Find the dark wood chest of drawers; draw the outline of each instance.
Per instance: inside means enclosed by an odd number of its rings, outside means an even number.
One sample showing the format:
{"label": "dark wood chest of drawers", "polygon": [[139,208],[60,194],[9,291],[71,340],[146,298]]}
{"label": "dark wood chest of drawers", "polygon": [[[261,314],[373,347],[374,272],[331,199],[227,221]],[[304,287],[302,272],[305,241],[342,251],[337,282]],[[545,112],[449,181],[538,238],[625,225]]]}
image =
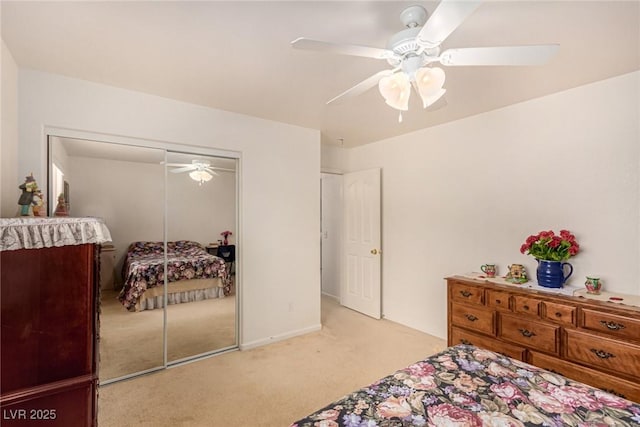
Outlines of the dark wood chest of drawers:
{"label": "dark wood chest of drawers", "polygon": [[96,425],[98,367],[97,336],[98,295],[97,282],[97,248],[93,243],[49,248],[0,251],[1,329],[0,424],[4,427],[24,426],[79,427]]}
{"label": "dark wood chest of drawers", "polygon": [[448,345],[464,343],[486,348],[558,373],[581,382],[621,395],[633,401],[640,402],[640,315],[640,308],[577,297],[557,295],[459,277],[447,278],[448,290]]}

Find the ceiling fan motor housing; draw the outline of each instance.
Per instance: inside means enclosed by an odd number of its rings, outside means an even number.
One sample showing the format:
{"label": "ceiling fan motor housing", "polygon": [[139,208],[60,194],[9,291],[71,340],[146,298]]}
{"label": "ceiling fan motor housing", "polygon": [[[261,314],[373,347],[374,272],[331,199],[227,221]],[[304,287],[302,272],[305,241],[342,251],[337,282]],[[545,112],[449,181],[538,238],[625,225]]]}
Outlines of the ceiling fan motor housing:
{"label": "ceiling fan motor housing", "polygon": [[412,5],[403,10],[400,15],[400,20],[406,27],[410,28],[418,26],[422,27],[427,21],[428,13],[425,8],[420,5]]}
{"label": "ceiling fan motor housing", "polygon": [[395,67],[403,63],[405,58],[413,56],[419,56],[423,57],[423,61],[420,67],[434,61],[427,60],[427,57],[437,58],[440,52],[438,47],[427,49],[422,48],[418,43],[417,37],[422,27],[426,22],[428,17],[427,11],[421,5],[415,5],[407,8],[399,15],[402,22],[407,28],[393,35],[388,41],[387,48],[402,58],[393,57],[387,60],[389,64]]}

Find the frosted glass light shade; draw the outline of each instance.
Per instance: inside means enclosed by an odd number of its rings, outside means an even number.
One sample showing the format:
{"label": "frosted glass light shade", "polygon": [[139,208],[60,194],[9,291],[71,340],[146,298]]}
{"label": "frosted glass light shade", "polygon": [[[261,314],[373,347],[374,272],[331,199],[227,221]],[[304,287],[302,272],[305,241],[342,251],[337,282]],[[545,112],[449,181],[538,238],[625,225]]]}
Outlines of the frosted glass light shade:
{"label": "frosted glass light shade", "polygon": [[426,108],[430,106],[436,102],[446,93],[446,89],[440,89],[438,92],[432,95],[426,96],[422,96],[421,94],[421,98],[423,102],[423,108]]}
{"label": "frosted glass light shade", "polygon": [[411,91],[411,85],[407,76],[404,72],[399,72],[383,78],[379,82],[379,90],[385,101],[388,105],[397,110],[406,111],[408,110],[408,104]]}
{"label": "frosted glass light shade", "polygon": [[416,79],[416,85],[423,103],[423,107],[425,108],[437,101],[446,91],[443,87],[445,80],[445,73],[441,68],[435,67],[424,67],[417,70],[415,75]]}
{"label": "frosted glass light shade", "polygon": [[212,179],[212,175],[206,171],[202,170],[197,170],[190,172],[189,175],[193,180],[198,181],[201,185],[203,182],[207,182]]}

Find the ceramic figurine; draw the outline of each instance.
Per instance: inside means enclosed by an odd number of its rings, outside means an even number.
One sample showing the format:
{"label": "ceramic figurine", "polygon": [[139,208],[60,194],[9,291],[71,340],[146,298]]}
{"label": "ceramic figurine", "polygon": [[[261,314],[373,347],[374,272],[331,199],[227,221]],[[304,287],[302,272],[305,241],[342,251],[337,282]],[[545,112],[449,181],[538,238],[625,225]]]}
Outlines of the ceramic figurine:
{"label": "ceramic figurine", "polygon": [[34,194],[34,199],[32,203],[33,207],[32,208],[34,217],[35,216],[46,216],[44,203],[44,197],[43,193],[39,190],[37,190]]}
{"label": "ceramic figurine", "polygon": [[25,182],[18,187],[22,192],[19,198],[18,203],[21,207],[19,212],[19,216],[33,216],[33,211],[32,206],[34,199],[34,195],[38,188],[37,184],[33,176],[33,172],[25,178]]}
{"label": "ceramic figurine", "polygon": [[513,264],[508,266],[509,273],[505,277],[506,281],[519,284],[525,283],[529,280],[524,266],[520,264]]}
{"label": "ceramic figurine", "polygon": [[58,203],[55,210],[54,215],[55,216],[59,217],[64,216],[68,216],[68,212],[66,208],[66,204],[64,196],[64,194],[60,194],[58,197]]}

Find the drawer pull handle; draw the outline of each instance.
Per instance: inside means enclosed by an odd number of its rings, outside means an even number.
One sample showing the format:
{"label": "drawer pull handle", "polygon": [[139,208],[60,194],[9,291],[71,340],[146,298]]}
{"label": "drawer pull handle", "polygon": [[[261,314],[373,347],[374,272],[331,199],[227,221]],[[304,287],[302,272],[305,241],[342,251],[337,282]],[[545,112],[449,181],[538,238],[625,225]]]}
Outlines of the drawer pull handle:
{"label": "drawer pull handle", "polygon": [[523,306],[524,310],[529,310],[529,306],[527,305],[525,305]]}
{"label": "drawer pull handle", "polygon": [[520,328],[519,331],[524,337],[530,338],[537,335],[535,333],[526,329]]}
{"label": "drawer pull handle", "polygon": [[471,296],[472,294],[472,293],[466,290],[462,290],[464,291],[460,291],[460,293],[463,297],[467,298]]}
{"label": "drawer pull handle", "polygon": [[465,316],[469,321],[473,322],[479,319],[475,316],[471,314],[465,314]]}
{"label": "drawer pull handle", "polygon": [[615,357],[615,355],[602,350],[592,349],[589,350],[592,352],[598,357],[602,359],[606,359]]}
{"label": "drawer pull handle", "polygon": [[465,339],[461,339],[460,342],[465,345],[471,345],[473,344],[469,341]]}
{"label": "drawer pull handle", "polygon": [[558,318],[562,317],[562,313],[558,312],[557,313],[556,311],[555,316]]}
{"label": "drawer pull handle", "polygon": [[604,326],[610,330],[618,330],[625,329],[625,325],[621,324],[615,322],[602,320],[599,322]]}
{"label": "drawer pull handle", "polygon": [[494,300],[496,301],[496,304],[501,304],[501,300],[499,299]]}

